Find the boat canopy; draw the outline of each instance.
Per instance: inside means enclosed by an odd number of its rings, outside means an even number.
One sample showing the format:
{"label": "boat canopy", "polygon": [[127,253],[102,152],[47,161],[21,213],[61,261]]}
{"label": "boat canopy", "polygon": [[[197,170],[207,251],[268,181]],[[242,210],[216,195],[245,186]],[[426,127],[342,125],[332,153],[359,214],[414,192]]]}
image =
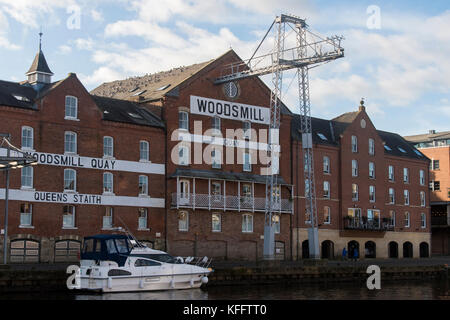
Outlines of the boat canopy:
{"label": "boat canopy", "polygon": [[117,262],[120,267],[123,266],[133,247],[128,236],[124,235],[106,235],[98,235],[86,237],[84,239],[83,249],[80,256],[82,260],[111,261]]}

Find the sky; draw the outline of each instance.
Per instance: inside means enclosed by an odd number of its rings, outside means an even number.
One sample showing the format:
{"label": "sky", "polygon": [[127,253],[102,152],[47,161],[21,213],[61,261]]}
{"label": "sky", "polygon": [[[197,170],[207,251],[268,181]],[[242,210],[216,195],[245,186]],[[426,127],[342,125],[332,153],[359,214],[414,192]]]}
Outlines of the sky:
{"label": "sky", "polygon": [[[102,83],[166,70],[185,65],[207,61],[218,57],[231,48],[243,59],[250,58],[276,16],[282,13],[293,14],[305,19],[311,30],[324,36],[343,35],[344,58],[310,70],[311,110],[313,116],[331,120],[344,112],[357,111],[361,97],[365,99],[366,110],[377,129],[406,135],[423,134],[430,130],[450,131],[450,4],[448,0],[349,1],[311,0],[108,0],[0,0],[0,80],[22,81],[38,49],[39,33],[42,28],[42,48],[55,81],[66,77],[68,73],[75,72],[89,91]],[[283,100],[293,112],[298,112],[299,99],[294,70],[283,74]],[[272,46],[274,37],[270,34],[262,48]],[[268,76],[262,78],[271,87]]]}

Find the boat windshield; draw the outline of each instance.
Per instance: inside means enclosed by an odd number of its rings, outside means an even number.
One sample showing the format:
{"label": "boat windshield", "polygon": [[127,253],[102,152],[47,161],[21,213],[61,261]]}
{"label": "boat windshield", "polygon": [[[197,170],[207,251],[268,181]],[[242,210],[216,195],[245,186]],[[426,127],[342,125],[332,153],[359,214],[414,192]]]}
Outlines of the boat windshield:
{"label": "boat windshield", "polygon": [[166,263],[177,263],[177,260],[173,257],[168,254],[152,254],[147,256],[149,257],[147,258],[151,258],[150,259]]}
{"label": "boat windshield", "polygon": [[129,253],[129,247],[131,248],[131,244],[130,247],[128,243],[127,239],[115,239],[117,249],[120,254],[125,254]]}

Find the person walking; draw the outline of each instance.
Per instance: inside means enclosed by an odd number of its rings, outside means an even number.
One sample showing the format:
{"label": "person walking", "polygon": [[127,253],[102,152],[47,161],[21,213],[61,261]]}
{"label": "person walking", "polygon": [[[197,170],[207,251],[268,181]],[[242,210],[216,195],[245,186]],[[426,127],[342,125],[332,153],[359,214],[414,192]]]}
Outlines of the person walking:
{"label": "person walking", "polygon": [[347,260],[347,252],[346,247],[344,247],[342,253],[343,260]]}
{"label": "person walking", "polygon": [[355,261],[357,261],[359,257],[358,247],[357,249],[355,246],[354,251],[354,255],[353,257]]}

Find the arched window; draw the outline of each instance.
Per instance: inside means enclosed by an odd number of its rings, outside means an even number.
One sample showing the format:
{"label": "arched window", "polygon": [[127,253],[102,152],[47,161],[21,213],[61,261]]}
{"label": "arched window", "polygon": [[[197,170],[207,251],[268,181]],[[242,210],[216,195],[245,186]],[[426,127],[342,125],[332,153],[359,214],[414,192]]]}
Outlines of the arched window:
{"label": "arched window", "polygon": [[109,136],[105,136],[103,139],[103,156],[106,157],[113,157],[113,138]]}
{"label": "arched window", "polygon": [[140,161],[148,161],[150,160],[149,155],[149,143],[146,141],[140,141]]}
{"label": "arched window", "polygon": [[189,227],[189,213],[186,211],[180,211],[178,215],[178,230],[181,231],[188,231]]}
{"label": "arched window", "polygon": [[185,130],[189,130],[189,116],[187,112],[183,111],[179,111],[179,129]]}
{"label": "arched window", "polygon": [[113,174],[109,172],[105,172],[103,175],[103,193],[113,193]]}
{"label": "arched window", "polygon": [[76,133],[67,131],[64,136],[64,152],[67,153],[71,153],[76,154],[77,152],[77,135]]}
{"label": "arched window", "polygon": [[65,99],[65,119],[77,119],[77,112],[78,104],[78,100],[76,97],[70,96],[66,96]]}

